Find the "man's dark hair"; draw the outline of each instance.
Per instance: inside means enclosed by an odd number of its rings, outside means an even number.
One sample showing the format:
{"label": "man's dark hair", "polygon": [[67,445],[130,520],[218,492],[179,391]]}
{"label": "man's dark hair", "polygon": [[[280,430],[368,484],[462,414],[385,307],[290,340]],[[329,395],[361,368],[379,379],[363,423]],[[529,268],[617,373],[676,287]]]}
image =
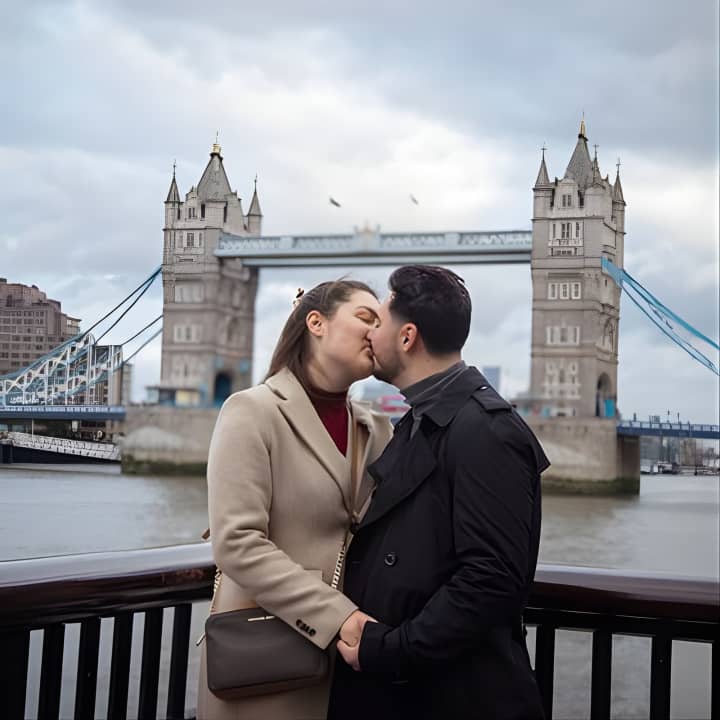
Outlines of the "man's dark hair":
{"label": "man's dark hair", "polygon": [[429,353],[435,355],[447,354],[461,350],[469,334],[471,313],[471,300],[463,279],[451,271],[437,266],[410,265],[397,268],[389,278],[389,288],[393,294],[389,305],[391,313],[402,321],[415,324]]}

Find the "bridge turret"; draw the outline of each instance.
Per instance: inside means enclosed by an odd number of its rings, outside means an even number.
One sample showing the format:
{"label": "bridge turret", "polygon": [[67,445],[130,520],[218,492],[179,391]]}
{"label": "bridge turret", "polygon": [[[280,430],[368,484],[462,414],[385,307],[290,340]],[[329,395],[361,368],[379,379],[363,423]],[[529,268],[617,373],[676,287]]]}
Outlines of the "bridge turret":
{"label": "bridge turret", "polygon": [[617,194],[622,192],[601,175],[596,146],[593,158],[588,151],[585,122],[583,118],[574,149],[563,178],[550,185],[544,155],[534,188],[533,242],[531,268],[533,283],[533,315],[531,383],[529,412],[547,416],[614,417],[616,409],[618,331],[620,290],[602,274],[601,263],[604,256],[617,264],[622,262],[624,202]]}
{"label": "bridge turret", "polygon": [[166,257],[174,246],[175,240],[175,233],[174,229],[181,218],[183,204],[181,200],[176,180],[176,164],[173,162],[173,174],[168,194],[165,203],[164,251]]}
{"label": "bridge turret", "polygon": [[622,234],[624,237],[625,219],[625,203],[619,172],[620,162],[618,159],[616,178],[613,187],[613,198],[612,202],[613,214],[615,221],[618,234]]}
{"label": "bridge turret", "polygon": [[247,217],[246,218],[247,231],[252,235],[261,235],[262,231],[262,212],[260,207],[257,189],[257,175],[254,181],[254,191]]}
{"label": "bridge turret", "polygon": [[174,210],[174,214],[166,212],[165,250],[163,264],[163,307],[164,323],[160,383],[157,389],[160,402],[167,404],[208,405],[221,402],[233,391],[245,388],[250,384],[255,295],[257,287],[257,270],[244,267],[241,261],[221,261],[215,254],[221,234],[248,235],[240,197],[231,188],[224,166],[221,148],[216,139],[211,149],[209,160],[197,185],[190,188],[182,204],[174,178],[165,206]]}
{"label": "bridge turret", "polygon": [[534,188],[534,204],[533,215],[536,219],[548,217],[552,206],[554,190],[553,184],[550,182],[545,161],[545,146],[542,147],[542,157],[540,166]]}

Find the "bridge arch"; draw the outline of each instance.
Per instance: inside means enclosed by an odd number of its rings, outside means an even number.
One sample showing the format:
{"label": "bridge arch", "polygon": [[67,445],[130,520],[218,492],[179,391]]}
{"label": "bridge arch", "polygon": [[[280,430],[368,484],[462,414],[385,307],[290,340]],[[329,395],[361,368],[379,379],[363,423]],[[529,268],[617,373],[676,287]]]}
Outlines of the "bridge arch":
{"label": "bridge arch", "polygon": [[616,416],[615,401],[615,396],[610,378],[606,373],[602,373],[598,379],[596,387],[596,402],[595,413],[596,417],[603,417],[612,418]]}
{"label": "bridge arch", "polygon": [[214,382],[213,403],[216,406],[221,406],[223,403],[232,392],[232,378],[227,372],[220,372],[216,374]]}

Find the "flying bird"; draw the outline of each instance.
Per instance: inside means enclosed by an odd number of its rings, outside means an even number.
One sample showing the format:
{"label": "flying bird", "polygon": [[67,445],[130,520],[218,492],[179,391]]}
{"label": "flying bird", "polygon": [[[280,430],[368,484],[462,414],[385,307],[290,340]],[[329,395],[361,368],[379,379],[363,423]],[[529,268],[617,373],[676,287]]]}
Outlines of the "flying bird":
{"label": "flying bird", "polygon": [[410,194],[409,196],[412,202],[417,205],[420,203],[418,201],[413,194]]}
{"label": "flying bird", "polygon": [[332,197],[329,197],[329,203],[339,208],[341,207],[341,204]]}

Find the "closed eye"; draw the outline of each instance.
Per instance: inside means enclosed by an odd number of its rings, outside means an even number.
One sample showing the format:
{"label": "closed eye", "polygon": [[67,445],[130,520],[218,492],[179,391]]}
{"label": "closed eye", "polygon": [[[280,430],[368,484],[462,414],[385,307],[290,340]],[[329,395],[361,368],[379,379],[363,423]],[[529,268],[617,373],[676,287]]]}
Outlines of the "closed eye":
{"label": "closed eye", "polygon": [[380,322],[378,314],[371,309],[366,307],[364,307],[355,315],[360,319],[367,324],[373,327],[378,327]]}

